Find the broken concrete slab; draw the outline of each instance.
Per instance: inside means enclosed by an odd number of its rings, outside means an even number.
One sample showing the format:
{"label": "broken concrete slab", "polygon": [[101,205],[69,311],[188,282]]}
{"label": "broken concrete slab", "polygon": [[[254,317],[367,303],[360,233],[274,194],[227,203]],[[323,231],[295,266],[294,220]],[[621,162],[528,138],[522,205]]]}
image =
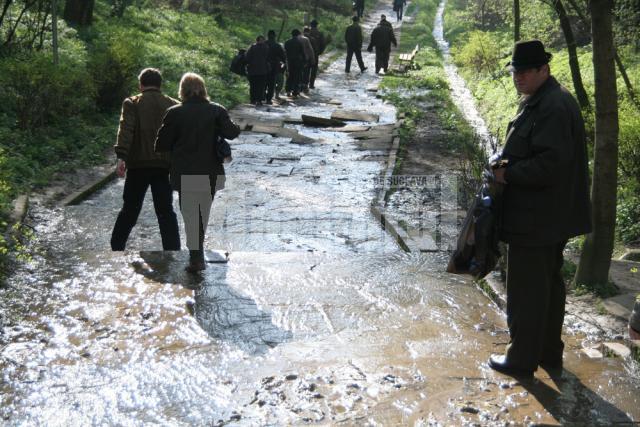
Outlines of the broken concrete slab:
{"label": "broken concrete slab", "polygon": [[392,141],[390,137],[385,139],[360,140],[354,142],[360,150],[370,150],[374,151],[385,150],[391,150]]}
{"label": "broken concrete slab", "polygon": [[270,164],[271,164],[275,161],[300,161],[300,157],[297,157],[293,156],[291,157],[271,157],[267,163]]}
{"label": "broken concrete slab", "polygon": [[363,132],[368,130],[372,127],[369,126],[359,125],[347,125],[343,127],[334,128],[330,128],[326,129],[329,131],[346,132]]}
{"label": "broken concrete slab", "polygon": [[307,126],[318,127],[341,127],[347,125],[343,121],[332,118],[327,118],[303,114],[301,117],[303,124]]}
{"label": "broken concrete slab", "polygon": [[369,92],[378,92],[378,85],[370,85],[365,89]]}
{"label": "broken concrete slab", "polygon": [[325,103],[332,105],[342,105],[342,102],[336,99],[332,99],[330,100]]}
{"label": "broken concrete slab", "polygon": [[589,357],[589,358],[594,359],[601,359],[604,357],[603,356],[602,352],[595,348],[583,348],[581,351]]}
{"label": "broken concrete slab", "polygon": [[358,112],[357,111],[341,110],[335,110],[331,116],[332,119],[349,121],[379,122],[379,115],[375,114]]}
{"label": "broken concrete slab", "polygon": [[606,342],[603,344],[606,352],[614,354],[622,358],[625,358],[631,355],[631,350],[625,345],[620,343],[614,342]]}
{"label": "broken concrete slab", "polygon": [[283,120],[284,123],[289,124],[304,124],[303,119],[301,118],[288,117]]}
{"label": "broken concrete slab", "polygon": [[250,130],[251,132],[260,133],[265,133],[275,137],[291,138],[291,142],[296,143],[309,143],[315,141],[311,138],[301,135],[297,130],[288,128],[258,125],[254,125]]}
{"label": "broken concrete slab", "polygon": [[388,130],[383,130],[379,131],[374,128],[370,130],[365,132],[355,132],[350,135],[352,137],[359,140],[376,139],[388,139],[390,143],[393,137],[393,132],[389,132]]}

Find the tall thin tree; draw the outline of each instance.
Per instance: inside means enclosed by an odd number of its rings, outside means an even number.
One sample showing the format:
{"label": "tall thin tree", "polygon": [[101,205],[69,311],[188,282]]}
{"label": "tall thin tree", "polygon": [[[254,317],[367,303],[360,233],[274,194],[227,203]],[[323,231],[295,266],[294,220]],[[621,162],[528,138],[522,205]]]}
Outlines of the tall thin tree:
{"label": "tall thin tree", "polygon": [[577,53],[577,46],[569,18],[561,0],[551,0],[553,6],[558,16],[566,43],[569,56],[569,64],[571,72],[574,89],[579,103],[582,108],[590,108],[589,98],[584,87],[582,80]]}
{"label": "tall thin tree", "polygon": [[618,148],[618,112],[616,79],[614,57],[615,50],[613,40],[612,17],[613,0],[590,0],[595,90],[595,149],[592,186],[593,232],[587,236],[576,275],[576,283],[588,285],[601,285],[607,283],[614,242],[616,215]]}

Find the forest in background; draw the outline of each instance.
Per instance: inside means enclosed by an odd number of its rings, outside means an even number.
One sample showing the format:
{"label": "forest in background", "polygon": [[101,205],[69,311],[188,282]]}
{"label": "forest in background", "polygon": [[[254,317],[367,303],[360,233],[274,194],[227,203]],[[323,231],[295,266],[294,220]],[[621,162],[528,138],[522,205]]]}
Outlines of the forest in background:
{"label": "forest in background", "polygon": [[[302,27],[304,17],[319,19],[321,30],[328,34],[339,34],[350,22],[351,2],[347,0],[286,1],[282,0],[168,0],[1,0],[0,13],[0,157],[0,272],[4,269],[7,252],[19,242],[7,242],[8,218],[15,196],[47,185],[56,173],[104,162],[105,152],[114,144],[121,101],[137,91],[137,74],[143,67],[157,67],[163,72],[163,90],[177,99],[177,85],[182,74],[188,71],[199,73],[205,78],[211,99],[229,107],[246,100],[249,94],[246,80],[229,72],[229,63],[239,48],[247,48],[258,35],[274,29],[283,41],[290,37],[290,29]],[[57,65],[54,60],[52,6],[59,17],[56,22],[58,52]],[[334,45],[341,47],[343,37],[334,37]]]}

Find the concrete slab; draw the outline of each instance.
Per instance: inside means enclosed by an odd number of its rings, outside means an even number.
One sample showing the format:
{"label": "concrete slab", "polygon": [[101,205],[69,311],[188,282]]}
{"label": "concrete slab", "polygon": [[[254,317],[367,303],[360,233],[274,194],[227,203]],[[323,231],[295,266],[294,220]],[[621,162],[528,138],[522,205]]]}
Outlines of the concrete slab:
{"label": "concrete slab", "polygon": [[320,127],[341,127],[346,125],[346,123],[340,120],[329,118],[315,116],[303,114],[300,118],[305,126]]}
{"label": "concrete slab", "polygon": [[595,348],[583,348],[581,351],[591,359],[601,359],[604,357],[603,356],[602,352]]}
{"label": "concrete slab", "polygon": [[346,132],[363,132],[368,130],[372,128],[370,126],[358,125],[347,125],[343,127],[328,128],[327,131]]}
{"label": "concrete slab", "polygon": [[355,111],[341,110],[335,110],[331,116],[332,119],[349,121],[379,122],[379,115],[375,114],[365,113]]}
{"label": "concrete slab", "polygon": [[393,137],[393,133],[385,129],[381,130],[377,130],[374,128],[370,129],[370,130],[362,132],[355,132],[350,135],[355,139],[388,139],[390,143]]}
{"label": "concrete slab", "polygon": [[631,351],[628,347],[623,344],[614,342],[605,342],[604,344],[605,350],[609,349],[608,350],[618,356],[624,358],[630,356],[631,352]]}

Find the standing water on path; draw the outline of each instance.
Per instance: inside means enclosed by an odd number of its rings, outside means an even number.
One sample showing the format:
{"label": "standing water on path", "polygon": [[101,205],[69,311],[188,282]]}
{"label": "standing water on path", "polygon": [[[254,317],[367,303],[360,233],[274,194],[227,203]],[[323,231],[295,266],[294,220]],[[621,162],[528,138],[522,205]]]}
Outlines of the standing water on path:
{"label": "standing water on path", "polygon": [[[304,127],[298,124],[284,124],[312,140],[294,145],[289,138],[246,132],[232,142],[234,156],[225,190],[215,197],[205,247],[227,252],[198,276],[183,272],[188,253],[152,251],[161,247],[154,212],[148,199],[125,253],[109,252],[109,234],[122,200],[122,181],[117,181],[79,206],[51,210],[38,205],[32,213],[38,250],[0,293],[3,324],[0,340],[0,420],[9,425],[279,425],[315,423],[382,424],[491,424],[595,420],[627,421],[640,416],[637,386],[626,377],[619,360],[583,361],[578,340],[567,340],[566,379],[554,382],[542,371],[533,384],[523,384],[489,370],[485,358],[508,340],[503,316],[467,279],[443,273],[448,253],[405,254],[370,213],[370,204],[388,155],[391,137],[380,137],[369,146],[358,141],[348,132]],[[344,58],[339,58],[318,78],[316,95],[282,105],[259,108],[241,106],[231,114],[271,123],[310,114],[327,117],[337,108],[377,114],[379,121],[354,123],[374,129],[391,129],[396,120],[394,107],[379,100],[372,89],[381,79],[372,73],[344,73]],[[363,26],[367,35],[381,13],[391,14],[386,6],[378,8]],[[374,56],[364,53],[366,63],[371,64]]]}

